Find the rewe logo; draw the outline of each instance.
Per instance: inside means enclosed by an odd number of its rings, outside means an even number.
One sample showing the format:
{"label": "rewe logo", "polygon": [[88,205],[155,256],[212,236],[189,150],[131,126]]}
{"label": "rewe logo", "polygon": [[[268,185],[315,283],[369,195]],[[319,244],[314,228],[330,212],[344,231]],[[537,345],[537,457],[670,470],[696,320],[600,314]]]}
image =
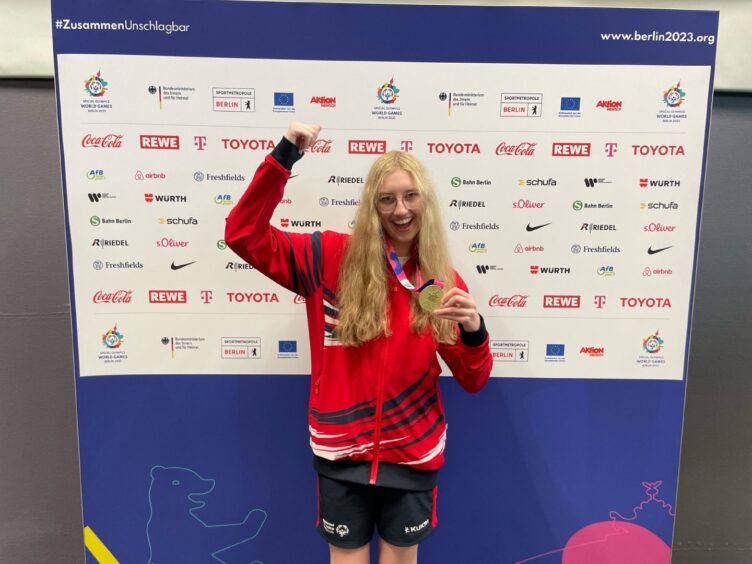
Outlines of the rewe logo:
{"label": "rewe logo", "polygon": [[552,146],[552,156],[559,157],[589,157],[591,153],[591,143],[580,143],[570,142],[566,143],[562,142],[555,142]]}
{"label": "rewe logo", "polygon": [[167,135],[140,135],[140,147],[143,149],[161,149],[178,150],[180,147],[179,136]]}
{"label": "rewe logo", "polygon": [[353,154],[384,154],[386,151],[386,141],[382,140],[351,140],[348,141],[348,153]]}
{"label": "rewe logo", "polygon": [[184,290],[149,290],[148,295],[149,303],[187,304],[187,292]]}
{"label": "rewe logo", "polygon": [[580,308],[581,295],[544,295],[543,304],[543,308]]}

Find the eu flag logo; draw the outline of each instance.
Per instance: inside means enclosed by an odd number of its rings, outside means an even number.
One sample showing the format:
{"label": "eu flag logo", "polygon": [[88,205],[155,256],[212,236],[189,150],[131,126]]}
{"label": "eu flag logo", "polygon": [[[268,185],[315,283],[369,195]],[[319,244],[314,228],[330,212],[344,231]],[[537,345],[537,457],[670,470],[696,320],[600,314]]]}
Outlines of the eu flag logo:
{"label": "eu flag logo", "polygon": [[278,341],[278,353],[297,353],[297,341],[293,340],[291,341],[283,340]]}
{"label": "eu flag logo", "polygon": [[564,357],[565,346],[564,344],[546,344],[546,356],[557,357]]}
{"label": "eu flag logo", "polygon": [[290,92],[274,92],[274,105],[277,106],[292,107],[294,104],[294,93]]}
{"label": "eu flag logo", "polygon": [[561,97],[561,111],[580,111],[580,97]]}

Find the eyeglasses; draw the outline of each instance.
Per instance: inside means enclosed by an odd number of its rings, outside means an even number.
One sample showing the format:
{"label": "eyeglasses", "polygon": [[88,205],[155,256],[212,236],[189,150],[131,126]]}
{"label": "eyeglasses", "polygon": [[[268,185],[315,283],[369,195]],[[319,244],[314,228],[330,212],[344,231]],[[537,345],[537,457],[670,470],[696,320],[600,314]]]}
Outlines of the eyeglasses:
{"label": "eyeglasses", "polygon": [[419,206],[421,199],[421,194],[417,191],[409,191],[398,197],[393,194],[384,194],[377,197],[376,202],[377,209],[382,212],[390,212],[395,209],[398,201],[401,201],[405,207],[412,210]]}

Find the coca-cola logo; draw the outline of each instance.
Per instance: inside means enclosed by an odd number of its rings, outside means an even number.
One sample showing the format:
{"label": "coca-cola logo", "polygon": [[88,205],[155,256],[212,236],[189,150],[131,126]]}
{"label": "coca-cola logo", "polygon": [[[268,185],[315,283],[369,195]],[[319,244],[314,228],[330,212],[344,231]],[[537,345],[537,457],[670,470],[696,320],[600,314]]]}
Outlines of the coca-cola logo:
{"label": "coca-cola logo", "polygon": [[496,146],[495,154],[501,156],[533,156],[538,143],[530,142],[522,142],[515,144],[509,144],[503,141]]}
{"label": "coca-cola logo", "polygon": [[294,296],[293,303],[296,304],[302,304],[306,303],[306,299],[304,297],[297,294]]}
{"label": "coca-cola logo", "polygon": [[315,153],[331,153],[332,140],[319,139],[307,149],[308,152]]}
{"label": "coca-cola logo", "polygon": [[495,294],[490,298],[488,303],[489,307],[515,307],[519,308],[526,307],[528,295],[517,294],[510,296],[502,296]]}
{"label": "coca-cola logo", "polygon": [[101,290],[96,291],[92,297],[93,303],[97,304],[106,303],[116,304],[123,303],[131,303],[133,291],[120,289],[113,292],[105,292]]}
{"label": "coca-cola logo", "polygon": [[90,134],[86,134],[82,139],[81,145],[85,148],[120,148],[122,144],[123,134],[110,134],[100,137],[95,137]]}

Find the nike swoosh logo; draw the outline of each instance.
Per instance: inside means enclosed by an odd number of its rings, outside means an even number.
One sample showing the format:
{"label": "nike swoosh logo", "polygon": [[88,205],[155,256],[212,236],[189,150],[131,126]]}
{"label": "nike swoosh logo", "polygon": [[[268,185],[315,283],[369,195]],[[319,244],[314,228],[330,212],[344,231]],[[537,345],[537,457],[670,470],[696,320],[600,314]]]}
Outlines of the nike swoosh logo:
{"label": "nike swoosh logo", "polygon": [[191,262],[180,265],[176,265],[173,260],[171,265],[171,269],[173,270],[177,270],[193,264],[198,261],[195,261]]}
{"label": "nike swoosh logo", "polygon": [[549,223],[544,224],[533,227],[530,226],[530,224],[529,222],[527,226],[526,229],[528,232],[531,232],[546,226],[550,225],[553,222],[549,222]]}
{"label": "nike swoosh logo", "polygon": [[651,245],[648,250],[647,253],[650,255],[652,255],[663,251],[669,249],[673,247],[674,246],[670,246],[659,249],[653,250]]}

